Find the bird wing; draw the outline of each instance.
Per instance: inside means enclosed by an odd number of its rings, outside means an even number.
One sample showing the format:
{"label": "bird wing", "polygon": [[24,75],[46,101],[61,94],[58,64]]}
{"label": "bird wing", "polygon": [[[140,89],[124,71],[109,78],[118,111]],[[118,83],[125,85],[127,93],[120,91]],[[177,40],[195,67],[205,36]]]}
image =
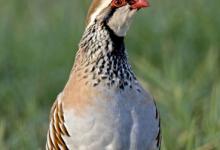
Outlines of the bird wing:
{"label": "bird wing", "polygon": [[46,149],[49,150],[60,150],[58,149],[68,150],[68,148],[63,138],[65,136],[69,137],[70,136],[65,126],[64,121],[63,108],[62,103],[61,103],[57,100],[56,100],[51,110],[50,119],[50,124],[48,132],[47,137]]}

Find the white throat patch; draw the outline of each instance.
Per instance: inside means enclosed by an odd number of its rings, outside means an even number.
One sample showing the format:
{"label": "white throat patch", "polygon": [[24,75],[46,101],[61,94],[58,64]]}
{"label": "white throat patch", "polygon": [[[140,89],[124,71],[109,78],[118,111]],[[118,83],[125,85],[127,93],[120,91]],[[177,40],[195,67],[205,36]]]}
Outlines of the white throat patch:
{"label": "white throat patch", "polygon": [[115,34],[122,37],[123,36],[125,36],[129,28],[132,21],[134,15],[137,10],[136,9],[132,10],[131,10],[129,5],[127,5],[117,9],[116,11],[110,19],[108,23],[109,27],[115,32]]}

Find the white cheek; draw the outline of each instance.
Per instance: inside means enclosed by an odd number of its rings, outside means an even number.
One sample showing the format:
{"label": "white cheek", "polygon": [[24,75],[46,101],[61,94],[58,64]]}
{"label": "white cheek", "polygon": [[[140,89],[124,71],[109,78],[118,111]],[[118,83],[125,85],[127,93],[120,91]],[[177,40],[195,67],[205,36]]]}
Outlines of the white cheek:
{"label": "white cheek", "polygon": [[111,18],[108,24],[113,31],[119,36],[125,36],[129,28],[136,10],[132,10],[132,12],[129,7],[130,6],[127,6],[117,10],[117,12],[115,12],[115,13]]}

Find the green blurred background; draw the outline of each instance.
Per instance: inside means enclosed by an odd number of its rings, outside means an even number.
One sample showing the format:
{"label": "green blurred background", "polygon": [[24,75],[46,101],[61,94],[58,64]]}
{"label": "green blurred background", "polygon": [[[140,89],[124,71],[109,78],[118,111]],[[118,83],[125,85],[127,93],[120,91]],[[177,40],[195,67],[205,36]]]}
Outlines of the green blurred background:
{"label": "green blurred background", "polygon": [[[135,72],[145,87],[149,89],[156,99],[161,114],[162,122],[163,143],[162,150],[220,150],[220,45],[220,0],[151,0],[151,7],[138,13],[131,28],[126,39],[127,46],[129,50],[129,58]],[[48,117],[51,106],[57,95],[62,89],[66,82],[74,60],[74,56],[78,46],[77,46],[84,29],[84,21],[90,0],[0,0],[0,150],[9,150],[44,149],[48,124]]]}

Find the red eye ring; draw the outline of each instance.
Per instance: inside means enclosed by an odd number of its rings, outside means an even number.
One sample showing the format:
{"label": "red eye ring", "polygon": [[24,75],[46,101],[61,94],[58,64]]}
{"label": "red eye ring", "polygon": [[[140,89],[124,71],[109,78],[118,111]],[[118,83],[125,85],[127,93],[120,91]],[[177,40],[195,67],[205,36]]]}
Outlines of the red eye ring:
{"label": "red eye ring", "polygon": [[125,0],[113,0],[111,4],[112,7],[118,8],[123,6],[127,4],[127,1]]}

